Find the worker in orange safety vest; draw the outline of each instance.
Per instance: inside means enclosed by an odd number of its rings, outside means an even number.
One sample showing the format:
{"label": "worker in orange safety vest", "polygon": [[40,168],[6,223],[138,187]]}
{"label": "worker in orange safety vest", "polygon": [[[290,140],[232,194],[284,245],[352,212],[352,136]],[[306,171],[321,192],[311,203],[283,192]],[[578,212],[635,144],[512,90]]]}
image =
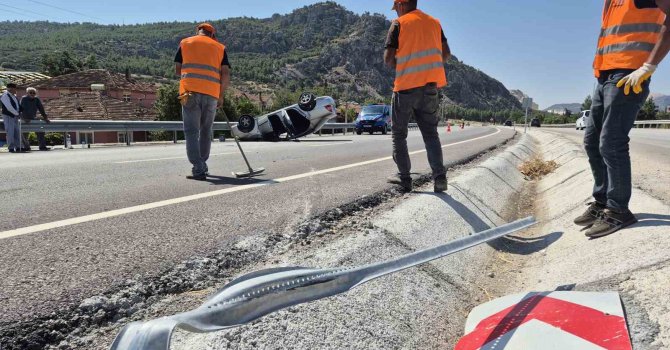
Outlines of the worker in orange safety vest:
{"label": "worker in orange safety vest", "polygon": [[414,116],[424,139],[428,158],[433,174],[435,192],[443,192],[447,190],[446,166],[444,166],[442,149],[437,127],[439,122],[438,111],[439,104],[438,89],[447,85],[447,81],[444,63],[451,55],[448,44],[438,20],[417,9],[417,0],[395,0],[393,8],[399,16],[392,24],[387,37],[384,58],[387,65],[395,70],[392,116],[393,156],[398,168],[398,174],[389,178],[387,182],[400,185],[405,191],[412,191],[411,164],[407,146],[408,126],[410,119]]}
{"label": "worker in orange safety vest", "polygon": [[226,47],[215,39],[216,29],[209,23],[198,24],[196,35],[182,40],[175,57],[176,73],[180,78],[179,99],[182,105],[182,114],[186,144],[187,156],[192,165],[192,174],[186,178],[201,181],[206,180],[209,170],[206,162],[210,155],[212,130],[217,108],[222,107],[224,92],[230,84],[230,67]]}
{"label": "worker in orange safety vest", "polygon": [[629,149],[629,133],[641,108],[649,96],[650,78],[670,50],[670,35],[668,28],[670,9],[670,0],[605,0],[600,35],[593,67],[598,83],[592,98],[591,121],[587,126],[584,141],[595,182],[593,193],[594,200],[582,215],[573,220],[576,225],[590,227],[586,232],[587,237],[596,238],[605,236],[636,223],[637,219],[628,207],[632,193],[631,164]]}

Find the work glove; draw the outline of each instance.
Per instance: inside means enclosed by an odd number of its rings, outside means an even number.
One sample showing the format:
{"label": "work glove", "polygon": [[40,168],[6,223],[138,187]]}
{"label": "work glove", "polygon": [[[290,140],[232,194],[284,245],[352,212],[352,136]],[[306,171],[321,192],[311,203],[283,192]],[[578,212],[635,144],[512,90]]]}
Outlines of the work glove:
{"label": "work glove", "polygon": [[617,83],[617,87],[620,88],[624,86],[624,94],[629,96],[631,87],[633,88],[633,92],[637,94],[641,93],[643,89],[642,86],[643,83],[650,78],[655,71],[657,66],[651,64],[645,63],[642,67],[623,78]]}

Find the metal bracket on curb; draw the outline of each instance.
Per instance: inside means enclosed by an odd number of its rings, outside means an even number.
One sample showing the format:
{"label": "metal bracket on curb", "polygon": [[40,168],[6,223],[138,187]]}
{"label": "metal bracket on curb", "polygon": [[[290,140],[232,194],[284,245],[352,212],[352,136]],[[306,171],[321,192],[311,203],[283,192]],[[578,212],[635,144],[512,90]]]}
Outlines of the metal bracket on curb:
{"label": "metal bracket on curb", "polygon": [[218,331],[243,325],[281,309],[325,298],[346,292],[360,285],[382,276],[394,273],[459,252],[532,226],[536,223],[535,218],[530,217],[525,219],[497,227],[438,247],[417,252],[389,261],[357,267],[334,269],[316,269],[297,267],[275,268],[252,273],[241,277],[228,284],[197,309],[187,312],[146,322],[135,322],[124,327],[111,346],[111,350],[169,350],[171,335],[176,327],[195,333],[205,333]]}

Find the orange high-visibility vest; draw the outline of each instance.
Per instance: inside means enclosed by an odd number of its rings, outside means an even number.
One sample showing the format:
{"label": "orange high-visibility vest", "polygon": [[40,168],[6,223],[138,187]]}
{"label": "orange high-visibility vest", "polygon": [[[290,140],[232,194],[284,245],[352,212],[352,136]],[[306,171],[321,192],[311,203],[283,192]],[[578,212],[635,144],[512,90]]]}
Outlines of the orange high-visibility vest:
{"label": "orange high-visibility vest", "polygon": [[396,92],[424,86],[430,83],[436,83],[438,87],[445,87],[447,83],[442,54],[442,45],[441,26],[438,20],[419,10],[415,10],[397,19],[400,25],[399,46],[396,52],[396,74],[394,90]]}
{"label": "orange high-visibility vest", "polygon": [[598,43],[598,48],[593,66],[596,77],[600,77],[600,71],[616,69],[638,69],[648,60],[651,52],[660,38],[660,33],[664,23],[666,15],[658,8],[651,8],[637,9],[634,0],[605,0],[605,7],[603,13],[601,34]]}
{"label": "orange high-visibility vest", "polygon": [[181,68],[180,94],[187,92],[195,92],[209,95],[218,99],[220,96],[221,65],[224,56],[225,46],[217,41],[207,36],[198,35],[182,40],[180,44],[183,62]]}

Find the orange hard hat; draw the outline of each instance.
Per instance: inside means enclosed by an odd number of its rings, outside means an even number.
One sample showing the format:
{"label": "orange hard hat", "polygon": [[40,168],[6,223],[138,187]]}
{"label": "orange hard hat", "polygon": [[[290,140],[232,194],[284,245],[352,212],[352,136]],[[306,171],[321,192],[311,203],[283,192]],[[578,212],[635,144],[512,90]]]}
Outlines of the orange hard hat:
{"label": "orange hard hat", "polygon": [[197,26],[197,30],[203,29],[213,34],[217,33],[216,32],[216,30],[211,24],[207,23],[202,23]]}
{"label": "orange hard hat", "polygon": [[398,5],[398,4],[403,3],[407,3],[410,1],[408,0],[394,0],[394,4],[392,10],[396,10],[396,9]]}

